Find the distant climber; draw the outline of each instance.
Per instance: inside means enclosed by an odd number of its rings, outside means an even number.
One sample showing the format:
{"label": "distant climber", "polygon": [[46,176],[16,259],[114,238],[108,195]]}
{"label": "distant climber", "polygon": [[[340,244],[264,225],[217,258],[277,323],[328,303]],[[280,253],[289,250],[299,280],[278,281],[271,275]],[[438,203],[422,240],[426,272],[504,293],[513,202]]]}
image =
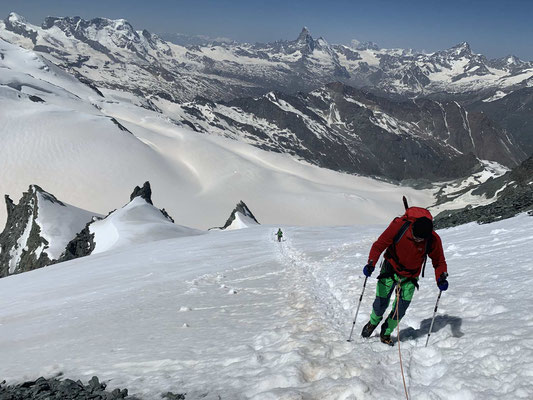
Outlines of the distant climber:
{"label": "distant climber", "polygon": [[418,278],[421,272],[423,277],[427,255],[431,258],[435,272],[436,282],[439,289],[444,292],[448,288],[447,273],[447,266],[440,237],[433,229],[432,217],[429,211],[423,208],[415,207],[409,207],[402,217],[395,218],[372,246],[370,251],[367,265],[363,269],[364,276],[370,277],[374,270],[376,262],[384,250],[385,252],[377,284],[376,295],[369,321],[364,327],[361,334],[364,338],[369,337],[381,321],[388,306],[396,285],[399,285],[399,305],[395,297],[392,310],[381,327],[380,339],[384,344],[393,345],[390,335],[404,315],[418,286]]}
{"label": "distant climber", "polygon": [[276,234],[277,236],[278,242],[281,242],[283,235],[283,231],[282,233],[281,228],[279,228]]}

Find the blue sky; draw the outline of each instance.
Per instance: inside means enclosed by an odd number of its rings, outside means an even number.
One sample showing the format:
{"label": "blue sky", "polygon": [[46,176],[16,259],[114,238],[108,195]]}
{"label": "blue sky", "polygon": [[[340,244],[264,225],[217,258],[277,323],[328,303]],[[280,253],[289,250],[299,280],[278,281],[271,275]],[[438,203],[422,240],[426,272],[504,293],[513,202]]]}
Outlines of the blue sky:
{"label": "blue sky", "polygon": [[87,19],[99,16],[110,18],[126,18],[139,30],[144,28],[156,33],[169,32],[232,38],[239,41],[262,42],[296,38],[303,26],[307,26],[315,39],[321,36],[331,43],[349,43],[353,38],[362,41],[373,41],[384,47],[398,47],[432,51],[447,48],[464,41],[469,42],[473,50],[492,58],[513,54],[525,60],[533,60],[533,0],[484,1],[474,0],[370,0],[362,1],[354,0],[326,1],[306,0],[265,1],[247,0],[154,0],[150,1],[130,0],[85,1],[71,0],[0,0],[0,17],[5,18],[11,10],[25,16],[31,23],[40,24],[45,16],[80,16]]}

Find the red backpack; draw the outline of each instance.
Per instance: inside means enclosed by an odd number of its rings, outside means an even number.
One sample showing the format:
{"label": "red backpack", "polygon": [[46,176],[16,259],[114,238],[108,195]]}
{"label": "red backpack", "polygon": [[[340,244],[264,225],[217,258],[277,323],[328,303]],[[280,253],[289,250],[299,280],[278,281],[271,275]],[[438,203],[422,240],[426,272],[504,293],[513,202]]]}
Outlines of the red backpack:
{"label": "red backpack", "polygon": [[[423,217],[425,217],[433,221],[433,218],[431,214],[427,209],[419,207],[408,207],[404,215],[400,217],[404,222],[394,237],[393,242],[386,250],[385,256],[393,259],[400,268],[406,269],[399,261],[396,251],[396,245],[403,236],[407,230],[416,219]],[[423,266],[422,271],[422,276],[423,278],[428,254],[431,251],[432,237],[431,235],[426,241]]]}

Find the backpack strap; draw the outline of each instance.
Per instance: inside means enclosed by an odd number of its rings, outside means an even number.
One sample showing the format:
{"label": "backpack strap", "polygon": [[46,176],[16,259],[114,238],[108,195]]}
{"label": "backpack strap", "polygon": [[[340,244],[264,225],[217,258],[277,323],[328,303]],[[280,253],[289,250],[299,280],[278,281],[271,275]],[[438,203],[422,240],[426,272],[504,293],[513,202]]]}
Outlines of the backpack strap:
{"label": "backpack strap", "polygon": [[396,234],[393,239],[393,243],[388,247],[385,253],[385,258],[389,258],[393,259],[398,266],[402,271],[406,269],[400,262],[396,252],[396,245],[401,239],[411,224],[411,222],[406,219],[404,223],[400,228]]}
{"label": "backpack strap", "polygon": [[426,267],[427,259],[428,255],[431,250],[432,240],[432,235],[430,235],[430,237],[426,240],[426,244],[424,257],[424,261],[422,271],[422,278],[424,277],[425,267]]}
{"label": "backpack strap", "polygon": [[394,245],[398,243],[399,241],[403,236],[409,227],[411,223],[410,221],[406,220],[395,236],[393,240],[393,243]]}

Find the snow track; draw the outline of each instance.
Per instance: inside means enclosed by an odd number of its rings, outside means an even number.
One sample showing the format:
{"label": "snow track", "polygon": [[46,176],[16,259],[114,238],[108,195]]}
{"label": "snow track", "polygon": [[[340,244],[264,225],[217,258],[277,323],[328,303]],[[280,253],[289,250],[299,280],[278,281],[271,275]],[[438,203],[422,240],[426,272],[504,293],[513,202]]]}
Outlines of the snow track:
{"label": "snow track", "polygon": [[[404,399],[404,394],[397,349],[380,344],[377,333],[367,340],[360,337],[361,328],[368,320],[377,283],[369,278],[351,343],[347,341],[364,280],[361,271],[371,245],[385,227],[284,227],[285,241],[278,243],[273,237],[278,227],[258,226],[252,228],[158,241],[98,254],[0,280],[0,303],[9,305],[0,310],[0,377],[10,383],[63,372],[65,376],[86,381],[96,374],[111,387],[127,387],[130,393],[146,400],[157,399],[164,392],[187,393],[187,400],[343,400]],[[531,369],[533,365],[533,301],[530,295],[533,270],[533,218],[523,214],[512,219],[488,225],[470,224],[440,232],[450,271],[450,288],[442,297],[428,348],[424,346],[438,292],[430,266],[400,326],[404,367],[410,400],[487,399],[532,399]]]}
{"label": "snow track", "polygon": [[[359,332],[354,332],[355,342],[347,343],[348,322],[354,318],[349,314],[354,310],[344,306],[342,292],[344,288],[339,286],[330,275],[336,269],[353,269],[354,275],[358,274],[359,270],[356,266],[346,264],[346,259],[357,252],[357,248],[371,244],[371,239],[367,238],[353,243],[345,243],[307,254],[297,248],[290,234],[285,242],[279,243],[278,249],[280,262],[286,266],[285,289],[293,315],[290,319],[292,325],[290,339],[296,344],[303,359],[299,361],[302,372],[309,371],[312,365],[312,374],[304,373],[306,383],[294,392],[294,399],[306,398],[321,399],[376,398],[395,392],[401,397],[400,387],[395,379],[397,374],[389,364],[395,365],[398,353],[391,353],[388,348],[374,340],[369,344],[359,338]],[[370,387],[368,383],[372,375],[380,376],[379,389]],[[375,353],[386,354],[387,361],[383,364],[375,362]],[[385,367],[391,373],[386,377],[378,370]],[[362,329],[359,323],[358,330]]]}

